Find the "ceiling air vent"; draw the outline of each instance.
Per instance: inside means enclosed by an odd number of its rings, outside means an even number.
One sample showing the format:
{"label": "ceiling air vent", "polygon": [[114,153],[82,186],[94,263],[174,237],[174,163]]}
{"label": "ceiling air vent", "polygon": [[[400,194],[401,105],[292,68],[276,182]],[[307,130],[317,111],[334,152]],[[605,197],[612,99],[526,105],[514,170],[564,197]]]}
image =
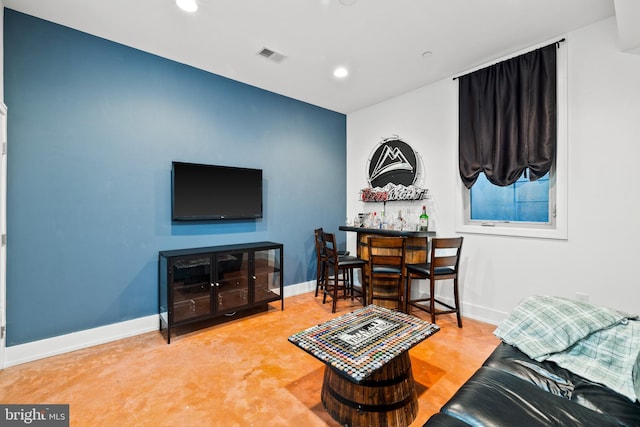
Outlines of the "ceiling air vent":
{"label": "ceiling air vent", "polygon": [[274,62],[279,63],[285,58],[285,55],[265,47],[261,49],[258,53],[258,55],[259,55]]}

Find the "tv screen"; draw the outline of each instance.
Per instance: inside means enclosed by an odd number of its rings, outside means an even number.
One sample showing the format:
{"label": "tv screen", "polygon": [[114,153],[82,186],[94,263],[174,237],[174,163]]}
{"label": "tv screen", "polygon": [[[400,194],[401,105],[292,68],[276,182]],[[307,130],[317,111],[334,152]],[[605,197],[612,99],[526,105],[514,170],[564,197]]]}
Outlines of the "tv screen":
{"label": "tv screen", "polygon": [[172,167],[172,219],[177,221],[186,220],[253,219],[262,217],[262,170],[246,168],[173,162]]}

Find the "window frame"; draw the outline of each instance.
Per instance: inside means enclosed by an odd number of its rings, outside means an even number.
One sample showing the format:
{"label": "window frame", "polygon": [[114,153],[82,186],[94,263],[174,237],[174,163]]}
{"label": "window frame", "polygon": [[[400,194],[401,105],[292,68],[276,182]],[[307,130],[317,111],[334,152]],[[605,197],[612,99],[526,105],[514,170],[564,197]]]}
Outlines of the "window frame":
{"label": "window frame", "polygon": [[[481,234],[568,240],[568,122],[568,71],[567,50],[568,39],[565,35],[565,42],[558,44],[557,57],[557,136],[556,159],[550,171],[549,199],[550,223],[490,221],[470,220],[470,190],[463,185],[456,167],[456,231],[460,233],[476,233]],[[549,44],[549,41],[492,62],[496,63]],[[492,65],[489,63],[476,68],[479,69]],[[456,144],[456,160],[458,157],[458,144]]]}

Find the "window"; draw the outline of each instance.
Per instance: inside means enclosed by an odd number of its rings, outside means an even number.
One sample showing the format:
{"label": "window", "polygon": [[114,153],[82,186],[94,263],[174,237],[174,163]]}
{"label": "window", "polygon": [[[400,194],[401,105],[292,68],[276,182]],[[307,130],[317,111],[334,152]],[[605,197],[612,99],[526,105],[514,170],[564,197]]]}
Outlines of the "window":
{"label": "window", "polygon": [[560,44],[557,53],[557,138],[556,157],[550,172],[536,181],[530,181],[523,176],[510,186],[502,187],[492,185],[482,173],[469,191],[458,177],[457,181],[458,193],[456,212],[456,231],[460,232],[557,239],[567,239],[567,92],[567,42]]}
{"label": "window", "polygon": [[470,191],[470,221],[508,222],[549,223],[553,215],[549,202],[550,191],[549,184],[549,172],[541,178],[535,181],[530,181],[522,175],[515,183],[508,186],[502,187],[494,185],[488,181],[482,173]]}

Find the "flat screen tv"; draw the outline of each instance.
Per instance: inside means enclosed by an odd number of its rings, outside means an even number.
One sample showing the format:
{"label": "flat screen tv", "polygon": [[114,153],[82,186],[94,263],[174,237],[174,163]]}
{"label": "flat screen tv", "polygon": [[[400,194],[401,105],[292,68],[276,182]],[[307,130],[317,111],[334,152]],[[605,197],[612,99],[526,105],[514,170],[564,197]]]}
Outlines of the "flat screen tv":
{"label": "flat screen tv", "polygon": [[172,162],[172,220],[177,221],[200,220],[251,219],[262,218],[262,169],[256,169],[177,162]]}

